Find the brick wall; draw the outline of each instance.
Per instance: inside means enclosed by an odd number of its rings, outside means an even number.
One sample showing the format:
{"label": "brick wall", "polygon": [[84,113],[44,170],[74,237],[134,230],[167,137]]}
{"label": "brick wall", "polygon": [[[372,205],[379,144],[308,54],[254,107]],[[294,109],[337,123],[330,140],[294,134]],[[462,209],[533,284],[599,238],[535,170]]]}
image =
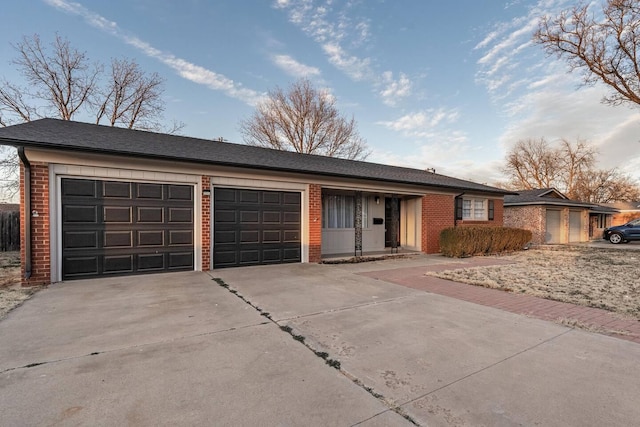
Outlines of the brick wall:
{"label": "brick wall", "polygon": [[30,279],[25,279],[25,261],[26,257],[25,226],[30,215],[24,210],[24,166],[20,166],[20,201],[21,255],[21,274],[23,286],[47,285],[51,283],[50,268],[49,195],[49,178],[48,163],[31,162],[31,211],[37,211],[38,216],[31,217],[31,246],[32,270]]}
{"label": "brick wall", "polygon": [[455,220],[455,199],[453,195],[425,195],[422,200],[422,244],[423,252],[428,253],[436,253],[440,252],[439,240],[441,231],[446,228],[456,226],[503,226],[504,218],[504,205],[502,199],[494,199],[494,220],[489,221],[465,220]]}
{"label": "brick wall", "polygon": [[629,212],[613,214],[612,219],[611,225],[614,226],[621,225],[625,224],[630,221],[637,218],[640,218],[640,211],[635,211],[637,212]]}
{"label": "brick wall", "polygon": [[321,245],[322,235],[321,231],[322,223],[322,207],[321,186],[316,184],[310,184],[309,189],[309,262],[321,262]]}
{"label": "brick wall", "polygon": [[[210,261],[211,253],[210,254],[211,246],[211,200],[211,196],[202,194],[201,197],[201,227],[202,237],[201,241],[202,249],[202,270],[207,271],[211,269]],[[209,176],[201,176],[202,190],[210,190],[211,188]]]}
{"label": "brick wall", "polygon": [[511,227],[529,230],[532,232],[532,243],[537,244],[545,244],[546,224],[546,210],[541,206],[514,206],[504,209],[504,225],[507,227]]}
{"label": "brick wall", "polygon": [[454,195],[427,195],[422,197],[422,251],[426,253],[437,253],[440,251],[439,240],[440,232],[445,228],[454,226],[455,210]]}

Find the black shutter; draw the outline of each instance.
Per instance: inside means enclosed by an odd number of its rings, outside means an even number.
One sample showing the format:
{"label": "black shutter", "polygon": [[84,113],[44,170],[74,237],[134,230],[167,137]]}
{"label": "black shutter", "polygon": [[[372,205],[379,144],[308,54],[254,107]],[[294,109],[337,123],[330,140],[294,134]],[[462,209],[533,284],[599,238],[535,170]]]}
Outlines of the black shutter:
{"label": "black shutter", "polygon": [[488,220],[493,221],[494,219],[494,200],[490,200],[492,199],[488,200]]}
{"label": "black shutter", "polygon": [[455,200],[455,219],[458,220],[462,220],[463,218],[463,199],[460,197],[456,197]]}

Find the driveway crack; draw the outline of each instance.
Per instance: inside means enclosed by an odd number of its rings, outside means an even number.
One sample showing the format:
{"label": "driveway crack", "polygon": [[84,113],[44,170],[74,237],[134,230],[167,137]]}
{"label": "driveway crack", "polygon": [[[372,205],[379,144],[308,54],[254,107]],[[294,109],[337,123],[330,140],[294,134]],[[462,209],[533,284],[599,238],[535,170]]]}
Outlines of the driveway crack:
{"label": "driveway crack", "polygon": [[[339,371],[343,376],[375,398],[384,404],[388,409],[372,416],[369,419],[358,422],[354,426],[362,423],[376,417],[389,411],[393,411],[414,425],[420,426],[414,419],[404,412],[400,405],[393,404],[386,398],[382,394],[378,393],[371,387],[366,386],[361,380],[342,368],[339,360],[330,358],[329,353],[318,350],[308,343],[303,335],[297,334],[289,325],[282,325],[278,322],[311,316],[312,314],[277,320],[273,319],[269,312],[263,310],[230,286],[221,278],[210,276],[213,281],[230,292],[253,308],[284,332],[288,334],[296,341],[300,343],[318,357],[324,360],[327,365]],[[355,306],[329,310],[315,314],[327,313],[376,304],[383,302],[391,301],[407,297],[401,297],[393,299],[361,304]]]}

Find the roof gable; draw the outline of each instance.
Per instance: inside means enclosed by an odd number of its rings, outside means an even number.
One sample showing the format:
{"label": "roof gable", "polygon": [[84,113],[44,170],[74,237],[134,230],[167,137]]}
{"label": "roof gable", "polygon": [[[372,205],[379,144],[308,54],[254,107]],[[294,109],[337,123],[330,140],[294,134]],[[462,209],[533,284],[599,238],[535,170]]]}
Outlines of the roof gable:
{"label": "roof gable", "polygon": [[188,137],[53,119],[42,119],[0,129],[0,144],[90,153],[123,155],[136,157],[248,168],[371,180],[418,185],[503,195],[512,193],[505,190],[422,170],[314,155],[304,154],[223,142]]}

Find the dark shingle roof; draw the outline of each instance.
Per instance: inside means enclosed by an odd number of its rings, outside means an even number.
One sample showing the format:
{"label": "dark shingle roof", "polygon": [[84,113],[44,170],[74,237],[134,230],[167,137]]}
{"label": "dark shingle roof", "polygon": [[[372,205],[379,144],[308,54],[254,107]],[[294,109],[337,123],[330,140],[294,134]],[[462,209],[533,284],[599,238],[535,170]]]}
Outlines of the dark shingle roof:
{"label": "dark shingle roof", "polygon": [[468,191],[474,191],[499,194],[513,194],[508,191],[481,184],[415,169],[313,155],[302,154],[249,146],[187,137],[52,119],[43,119],[0,129],[0,144],[38,148],[45,148],[107,154],[125,155],[139,157],[206,164],[232,166],[275,171],[305,173],[337,177],[366,179],[388,182],[412,184]]}
{"label": "dark shingle roof", "polygon": [[[589,208],[591,210],[606,213],[614,213],[618,210],[592,203],[582,202],[569,199],[557,190],[552,188],[547,188],[543,189],[523,190],[517,190],[518,195],[507,195],[504,199],[504,207],[512,206],[533,205],[548,205]],[[548,196],[553,193],[556,196]]]}

